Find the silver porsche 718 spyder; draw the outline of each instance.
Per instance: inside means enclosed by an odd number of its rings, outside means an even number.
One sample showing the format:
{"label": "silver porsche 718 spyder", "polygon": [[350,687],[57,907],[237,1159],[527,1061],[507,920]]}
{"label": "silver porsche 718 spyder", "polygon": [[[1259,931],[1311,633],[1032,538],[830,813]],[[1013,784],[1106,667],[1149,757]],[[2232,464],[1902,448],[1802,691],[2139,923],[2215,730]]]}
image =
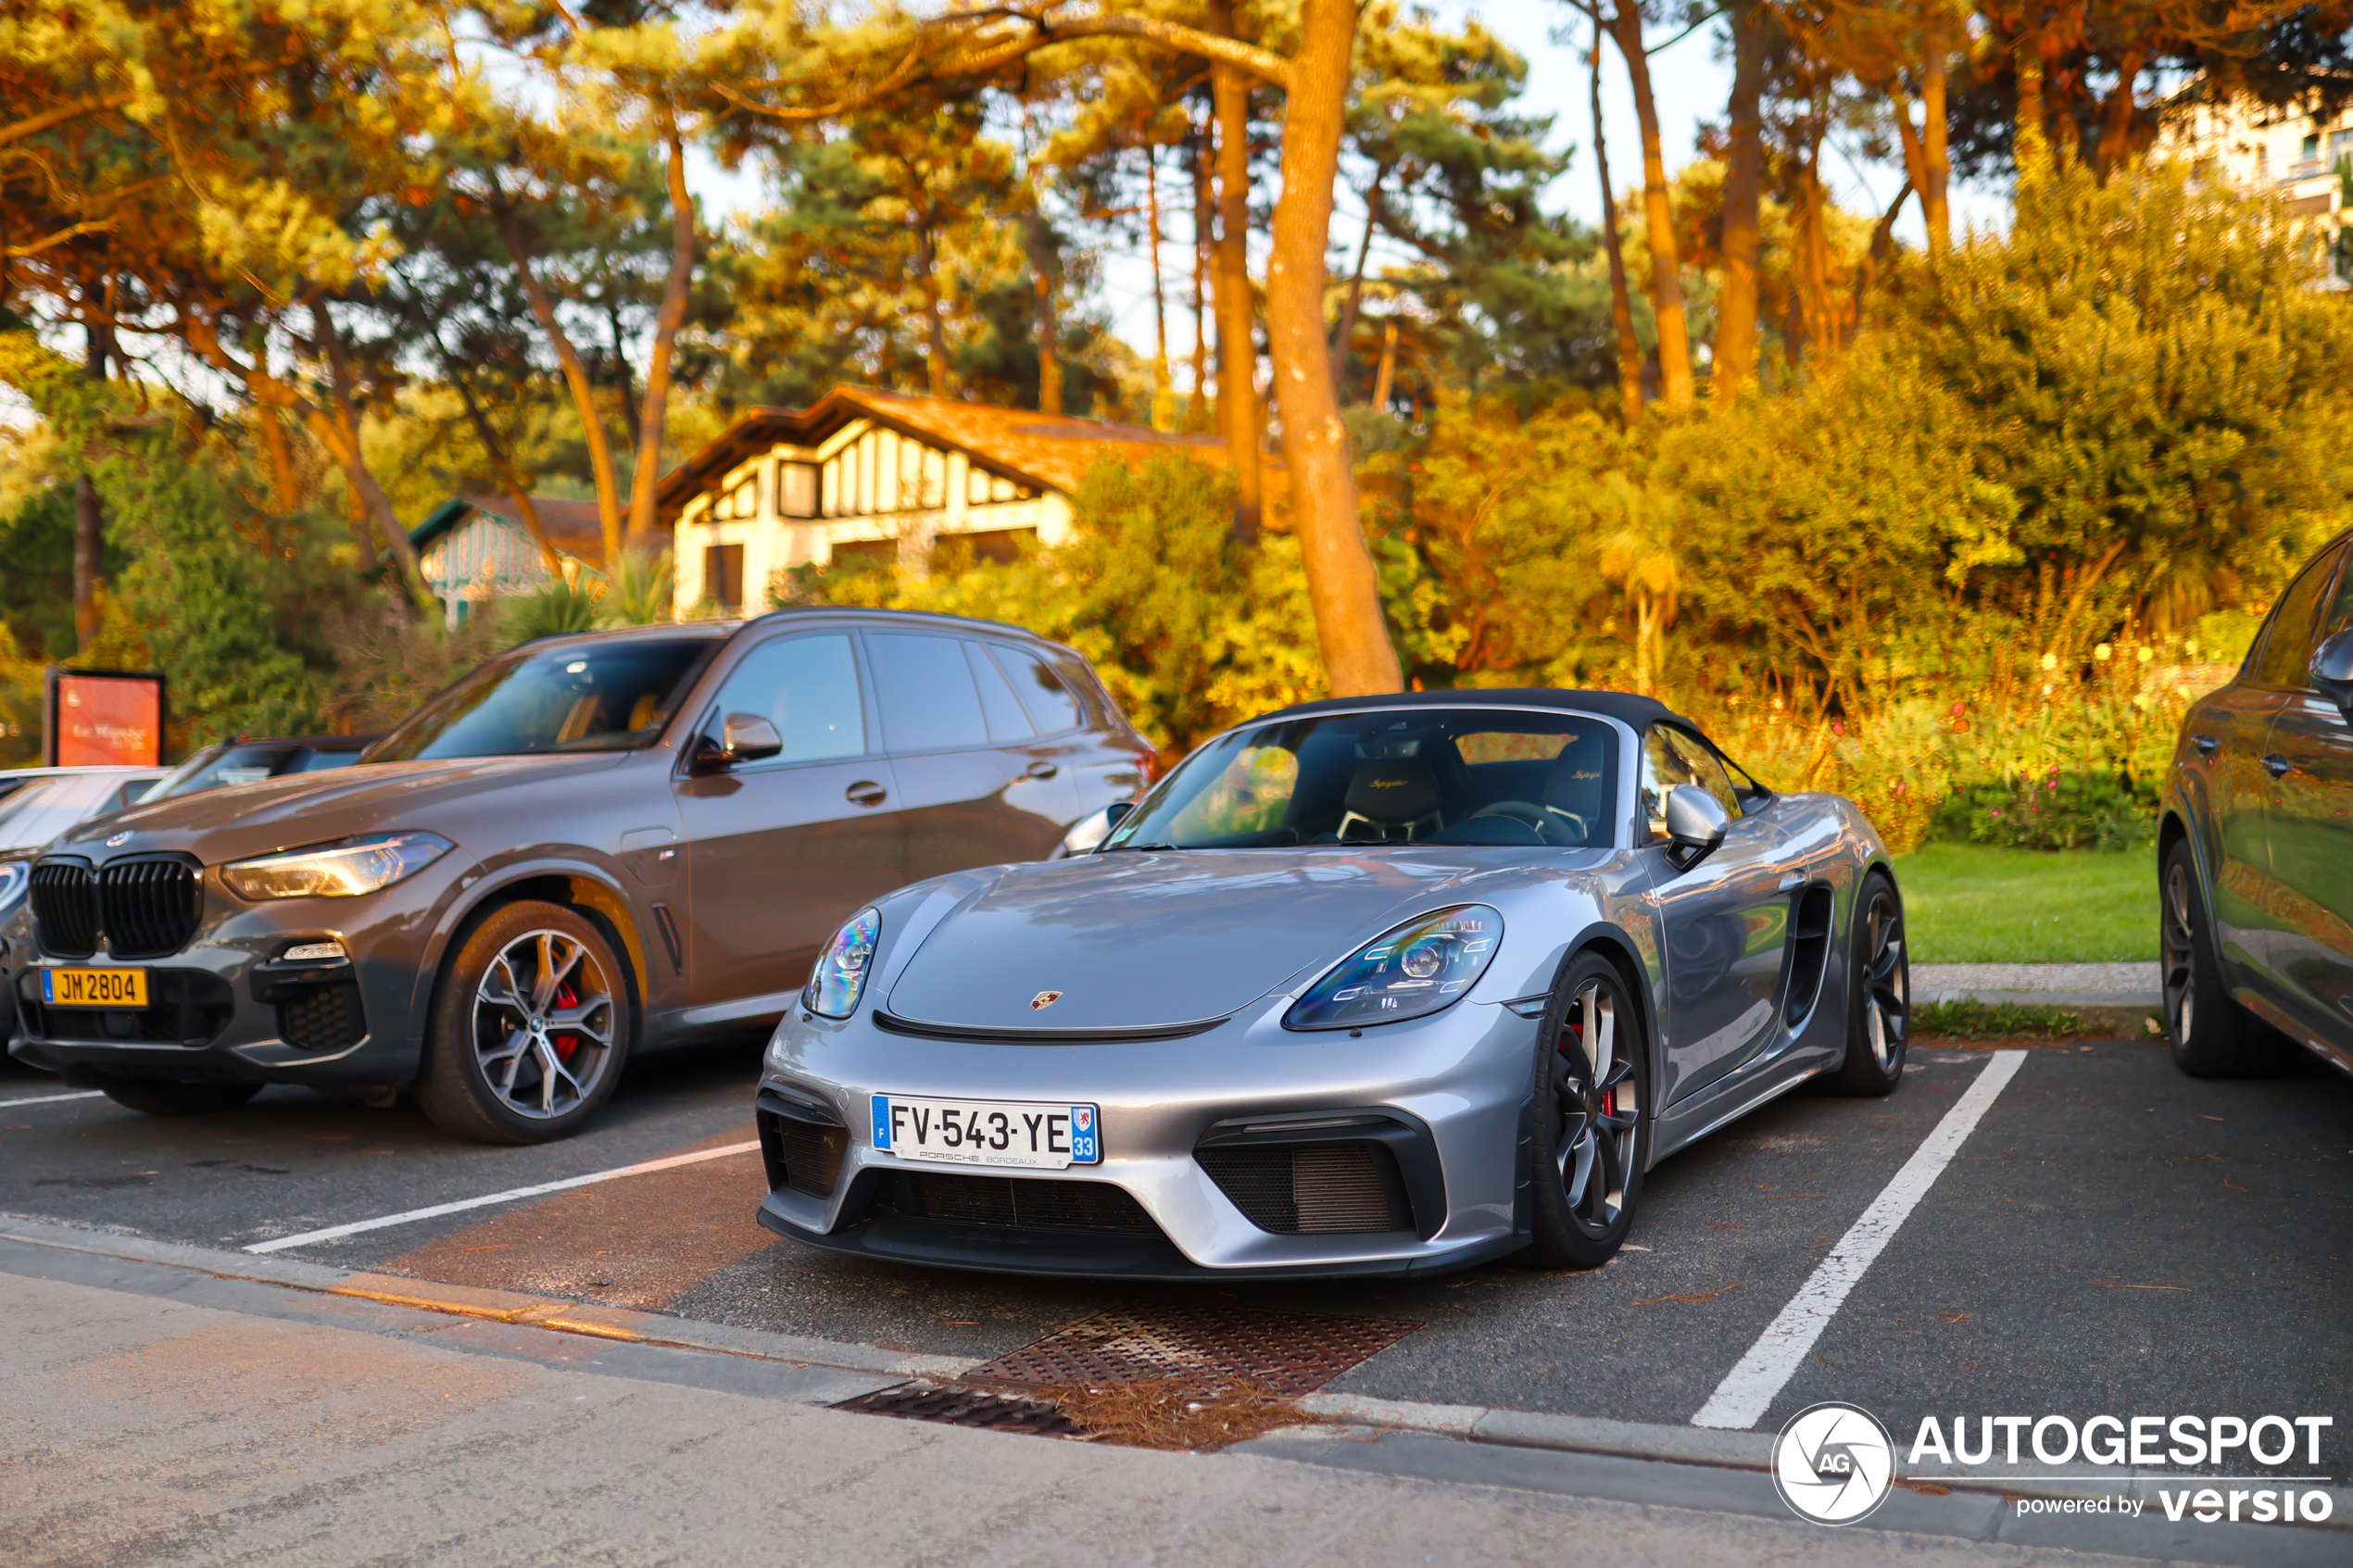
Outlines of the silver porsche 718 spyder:
{"label": "silver porsche 718 spyder", "polygon": [[1696,727],[1651,699],[1599,691],[1493,690],[1335,699],[1299,705],[1226,732],[1196,751],[1082,854],[940,876],[891,893],[843,926],[768,1048],[756,1108],[769,1185],[761,1223],[817,1247],[925,1266],[1140,1279],[1265,1278],[1438,1272],[1508,1255],[1547,1268],[1600,1265],[1629,1236],[1645,1171],[1683,1146],[1810,1079],[1856,1094],[1888,1094],[1904,1068],[1909,985],[1901,903],[1883,844],[1857,807],[1831,795],[1776,795],[1728,762]]}

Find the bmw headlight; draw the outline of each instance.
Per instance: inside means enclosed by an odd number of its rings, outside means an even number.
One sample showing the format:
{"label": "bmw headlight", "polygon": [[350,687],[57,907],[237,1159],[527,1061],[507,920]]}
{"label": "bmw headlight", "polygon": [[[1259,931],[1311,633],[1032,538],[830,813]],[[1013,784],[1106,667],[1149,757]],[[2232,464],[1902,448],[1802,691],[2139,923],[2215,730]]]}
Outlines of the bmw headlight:
{"label": "bmw headlight", "polygon": [[223,882],[239,896],[253,900],[309,897],[353,897],[379,891],[409,877],[455,847],[450,840],[427,831],[370,834],[332,844],[232,863],[221,868]]}
{"label": "bmw headlight", "polygon": [[831,1018],[848,1018],[859,1004],[879,938],[880,916],[876,909],[869,908],[857,914],[837,932],[820,957],[803,994],[804,1005],[812,1012]]}
{"label": "bmw headlight", "polygon": [[23,897],[29,884],[29,863],[23,860],[0,860],[0,913],[4,913]]}
{"label": "bmw headlight", "polygon": [[1391,929],[1331,970],[1285,1013],[1282,1026],[1296,1030],[1333,1029],[1394,1022],[1431,1014],[1451,1005],[1478,980],[1493,957],[1503,931],[1501,913],[1490,906],[1471,905],[1439,910]]}

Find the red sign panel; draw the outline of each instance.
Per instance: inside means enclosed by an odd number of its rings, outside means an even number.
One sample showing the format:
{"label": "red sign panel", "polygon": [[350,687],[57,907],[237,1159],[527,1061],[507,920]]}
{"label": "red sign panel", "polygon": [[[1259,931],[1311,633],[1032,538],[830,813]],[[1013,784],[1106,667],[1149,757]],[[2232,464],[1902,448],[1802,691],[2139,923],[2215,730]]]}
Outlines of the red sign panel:
{"label": "red sign panel", "polygon": [[50,766],[123,765],[157,766],[162,759],[165,716],[163,677],[157,674],[57,669],[50,671],[47,749]]}

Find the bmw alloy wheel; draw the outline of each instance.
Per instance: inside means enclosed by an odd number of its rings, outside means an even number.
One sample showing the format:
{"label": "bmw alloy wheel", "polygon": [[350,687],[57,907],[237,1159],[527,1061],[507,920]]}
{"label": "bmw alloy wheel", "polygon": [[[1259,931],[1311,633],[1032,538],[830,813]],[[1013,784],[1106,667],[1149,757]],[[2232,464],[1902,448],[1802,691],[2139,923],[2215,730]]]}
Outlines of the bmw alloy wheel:
{"label": "bmw alloy wheel", "polygon": [[612,984],[595,953],[572,934],[546,929],[525,932],[506,944],[483,972],[472,1008],[473,1047],[483,1080],[508,1110],[528,1119],[549,1120],[572,1111],[594,1093],[611,1056],[619,1016]]}

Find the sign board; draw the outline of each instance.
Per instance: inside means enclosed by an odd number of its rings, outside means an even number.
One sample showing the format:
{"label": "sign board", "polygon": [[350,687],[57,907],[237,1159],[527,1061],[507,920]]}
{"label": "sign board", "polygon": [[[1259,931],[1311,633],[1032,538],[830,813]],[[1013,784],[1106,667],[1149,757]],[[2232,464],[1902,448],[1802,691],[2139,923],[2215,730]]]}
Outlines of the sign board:
{"label": "sign board", "polygon": [[105,765],[160,766],[166,721],[165,679],[160,673],[51,667],[47,671],[44,713],[44,761],[54,767]]}

